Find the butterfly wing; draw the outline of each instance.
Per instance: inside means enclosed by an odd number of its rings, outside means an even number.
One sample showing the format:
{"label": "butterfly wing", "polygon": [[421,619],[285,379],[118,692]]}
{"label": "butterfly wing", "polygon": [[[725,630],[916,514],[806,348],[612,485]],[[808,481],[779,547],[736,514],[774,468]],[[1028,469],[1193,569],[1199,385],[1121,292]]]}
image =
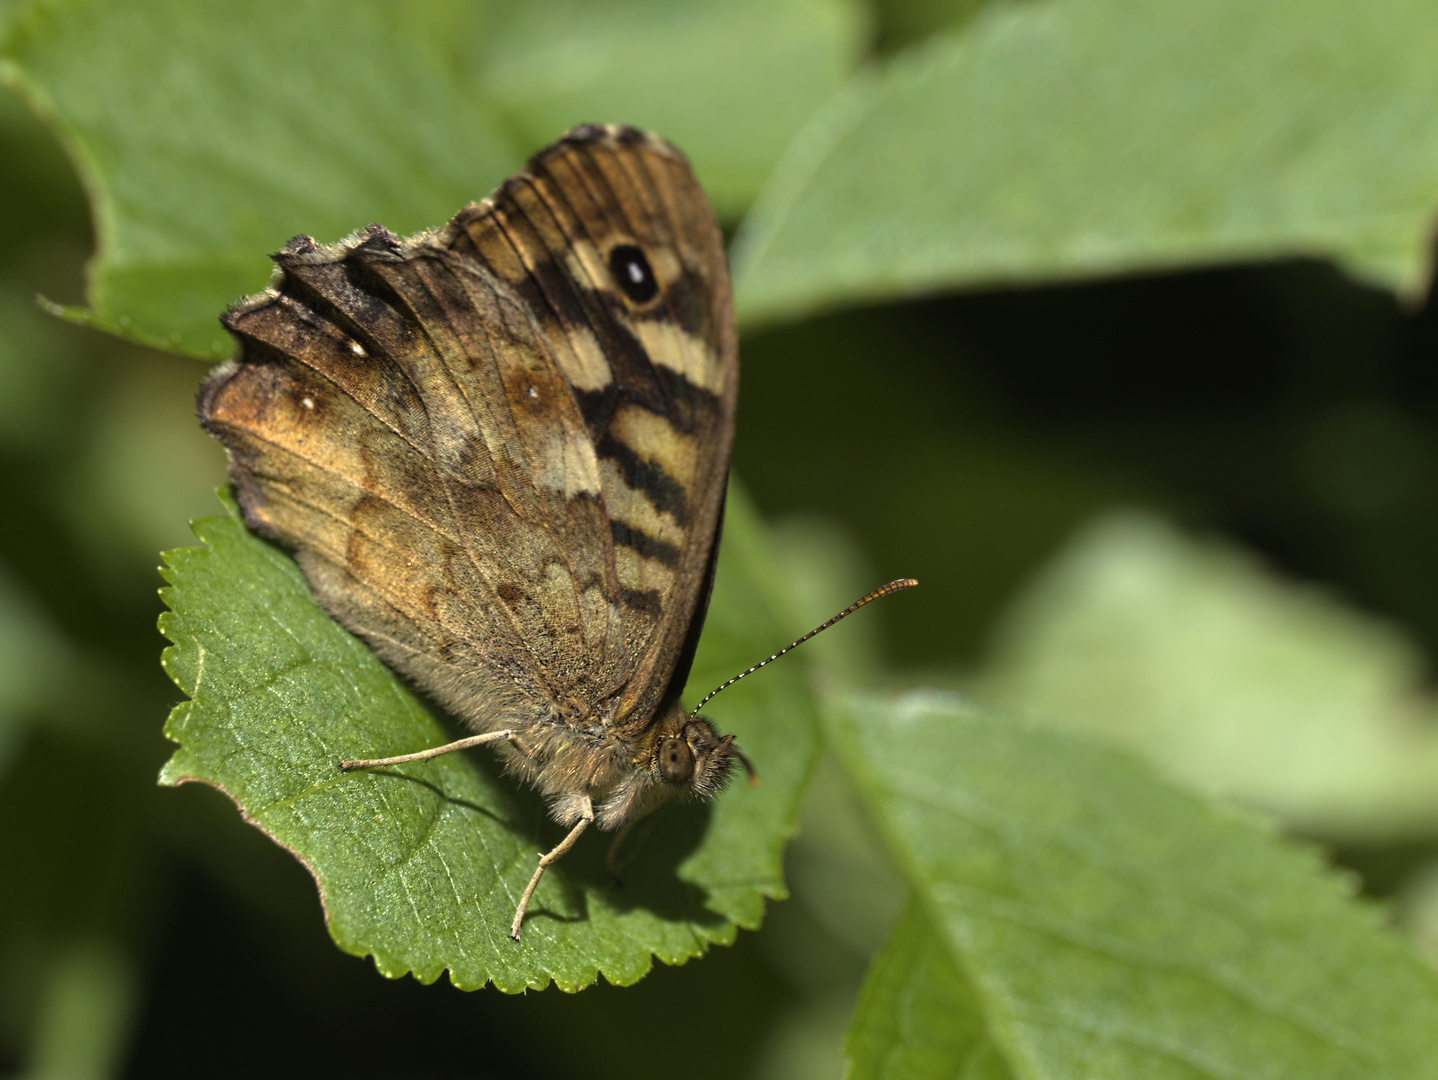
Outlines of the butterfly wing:
{"label": "butterfly wing", "polygon": [[542,322],[578,404],[599,462],[601,496],[614,549],[629,669],[614,718],[647,720],[671,682],[690,628],[707,597],[732,445],[738,368],[730,286],[721,232],[691,170],[673,147],[631,128],[580,128],[531,160],[529,168],[506,183],[470,231],[478,255],[520,289]]}
{"label": "butterfly wing", "polygon": [[230,450],[231,470],[248,523],[293,547],[320,601],[392,664],[478,728],[554,716],[625,724],[645,721],[664,695],[702,601],[720,515],[733,430],[737,356],[722,236],[684,158],[662,141],[628,128],[580,128],[541,153],[486,201],[466,208],[441,230],[402,242],[375,225],[332,248],[299,237],[280,254],[272,288],[241,303],[225,317],[242,350],[201,390],[201,420]]}

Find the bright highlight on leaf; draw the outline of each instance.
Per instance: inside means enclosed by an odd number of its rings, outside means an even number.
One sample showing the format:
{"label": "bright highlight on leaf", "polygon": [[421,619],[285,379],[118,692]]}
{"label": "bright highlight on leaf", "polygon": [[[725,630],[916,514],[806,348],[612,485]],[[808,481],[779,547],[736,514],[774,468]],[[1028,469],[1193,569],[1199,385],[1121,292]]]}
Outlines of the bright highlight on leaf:
{"label": "bright highlight on leaf", "polygon": [[[339,773],[341,758],[406,752],[438,744],[450,737],[432,713],[363,645],[322,613],[287,555],[249,534],[232,514],[195,523],[204,546],[168,552],[165,668],[190,699],[175,709],[165,731],[180,747],[163,770],[162,783],[206,782],[228,793],[248,819],[303,861],[317,879],[331,935],[346,952],[373,955],[381,972],[433,981],[447,968],[455,985],[470,990],[490,982],[507,993],[554,984],[573,991],[598,978],[626,985],[645,975],[653,957],[679,964],[761,921],[764,899],[784,896],[780,857],[816,752],[813,707],[797,665],[735,687],[722,706],[723,724],[737,733],[765,776],[759,789],[738,785],[707,808],[672,806],[646,820],[625,847],[622,887],[614,884],[603,865],[607,838],[582,843],[540,883],[521,944],[508,938],[509,920],[538,853],[559,839],[538,798],[506,778],[482,751],[359,776]],[[743,497],[732,492],[714,599],[693,675],[694,685],[709,685],[785,636],[771,608],[763,536]]]}

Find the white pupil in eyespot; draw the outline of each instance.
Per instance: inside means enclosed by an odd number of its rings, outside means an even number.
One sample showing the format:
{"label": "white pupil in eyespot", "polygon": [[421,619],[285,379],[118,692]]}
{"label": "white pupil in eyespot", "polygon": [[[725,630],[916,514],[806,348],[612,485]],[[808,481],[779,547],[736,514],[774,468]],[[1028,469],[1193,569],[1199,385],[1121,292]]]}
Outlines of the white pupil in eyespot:
{"label": "white pupil in eyespot", "polygon": [[632,283],[639,284],[643,283],[645,275],[643,269],[637,261],[630,261],[627,265],[627,273]]}

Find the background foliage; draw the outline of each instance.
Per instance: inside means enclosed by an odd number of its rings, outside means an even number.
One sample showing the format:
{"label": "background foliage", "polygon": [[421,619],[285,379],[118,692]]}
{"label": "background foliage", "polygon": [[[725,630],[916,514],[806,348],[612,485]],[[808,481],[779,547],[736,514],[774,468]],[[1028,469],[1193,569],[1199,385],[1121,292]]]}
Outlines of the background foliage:
{"label": "background foliage", "polygon": [[[544,0],[522,4],[299,1],[282,7],[163,0],[0,2],[0,1068],[35,1075],[1429,1076],[1438,1070],[1438,739],[1429,658],[1438,645],[1438,379],[1429,299],[1438,163],[1438,15],[1421,0]],[[663,132],[689,153],[735,239],[731,251],[744,336],[737,470],[760,515],[741,515],[697,680],[707,683],[870,585],[901,573],[922,586],[811,645],[789,671],[767,671],[725,703],[747,746],[767,739],[771,803],[728,795],[658,849],[693,851],[667,880],[727,897],[700,908],[636,909],[599,936],[612,961],[546,953],[543,975],[460,968],[440,944],[399,962],[334,916],[328,933],[306,869],[202,785],[156,788],[166,715],[184,696],[156,665],[156,552],[193,543],[186,520],[215,514],[223,457],[194,424],[190,398],[208,360],[229,349],[215,315],[267,279],[263,254],[302,230],[331,241],[371,219],[410,232],[442,221],[574,122],[628,121]],[[273,553],[218,519],[200,526],[207,548],[172,554],[169,668],[187,694],[168,731],[183,744],[165,776],[191,770],[227,731],[243,743],[275,715],[197,692],[187,648],[231,634],[243,690],[254,629],[225,622],[260,571],[202,582],[212,560]],[[371,970],[579,994],[461,992]],[[727,833],[769,838],[746,874],[722,852]]]}

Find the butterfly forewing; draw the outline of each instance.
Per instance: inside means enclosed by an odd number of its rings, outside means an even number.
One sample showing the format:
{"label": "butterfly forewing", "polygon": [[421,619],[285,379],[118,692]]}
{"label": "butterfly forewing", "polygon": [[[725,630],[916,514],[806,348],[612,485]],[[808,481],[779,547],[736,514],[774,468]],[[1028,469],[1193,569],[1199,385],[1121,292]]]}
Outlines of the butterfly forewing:
{"label": "butterfly forewing", "polygon": [[[572,381],[596,452],[619,578],[627,652],[636,659],[617,714],[644,720],[663,694],[696,610],[719,517],[732,437],[737,364],[729,284],[720,233],[694,176],[668,145],[626,129],[615,138],[570,137],[546,151],[496,194],[488,221],[472,237],[481,256],[504,266],[511,250],[522,271],[514,280],[546,326],[547,337],[572,347]],[[657,289],[635,302],[615,277],[615,255],[639,251],[641,271],[652,273]]]}
{"label": "butterfly forewing", "polygon": [[624,128],[580,128],[541,154],[488,200],[465,209],[444,229],[402,242],[376,226],[333,248],[298,239],[281,253],[272,289],[235,307],[225,321],[243,344],[239,359],[214,375],[201,394],[201,419],[228,446],[241,503],[250,524],[294,547],[320,601],[394,665],[480,729],[542,716],[642,724],[666,692],[700,606],[718,526],[732,435],[737,362],[722,237],[684,158],[661,140]]}

